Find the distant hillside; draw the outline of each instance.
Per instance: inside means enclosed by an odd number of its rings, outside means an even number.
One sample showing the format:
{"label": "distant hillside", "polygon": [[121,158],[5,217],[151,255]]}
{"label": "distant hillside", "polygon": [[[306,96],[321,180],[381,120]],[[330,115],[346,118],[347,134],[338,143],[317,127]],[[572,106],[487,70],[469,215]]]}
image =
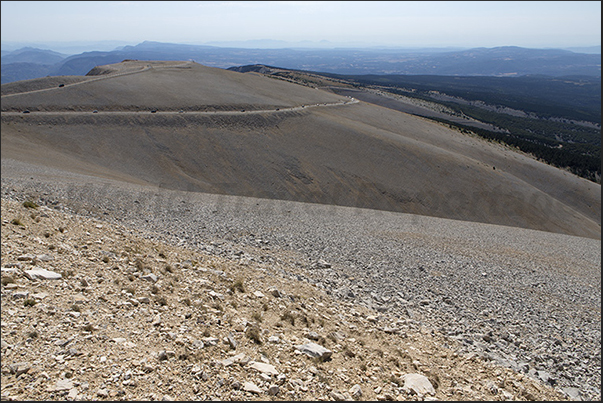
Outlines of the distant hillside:
{"label": "distant hillside", "polygon": [[425,117],[453,125],[463,132],[472,132],[484,138],[510,145],[552,165],[569,170],[578,175],[599,183],[601,175],[601,89],[601,77],[575,76],[557,77],[539,76],[503,77],[396,75],[344,75],[286,69],[263,65],[249,65],[229,68],[242,73],[253,72],[267,75],[273,78],[319,88],[328,88],[336,93],[403,112]]}
{"label": "distant hillside", "polygon": [[70,55],[63,54],[49,50],[40,49],[27,47],[10,52],[7,54],[2,56],[1,60],[2,64],[19,63],[33,63],[47,65],[57,64]]}
{"label": "distant hillside", "polygon": [[499,105],[535,114],[541,117],[561,117],[572,120],[580,120],[601,123],[601,77],[579,76],[556,77],[532,75],[517,77],[448,76],[432,75],[347,75],[325,74],[325,76],[354,81],[360,84],[382,86],[405,92],[413,91],[437,99],[453,101],[450,97],[456,97],[466,101],[480,101],[484,103]]}
{"label": "distant hillside", "polygon": [[28,47],[9,52],[2,52],[1,83],[6,83],[42,77],[50,75],[52,70],[64,60],[68,55],[48,50]]}
{"label": "distant hillside", "polygon": [[572,47],[564,49],[567,50],[578,53],[596,54],[601,55],[601,45],[596,45],[598,46],[577,47]]}
{"label": "distant hillside", "polygon": [[[517,47],[479,48],[469,50],[444,52],[440,49],[428,50],[386,49],[350,49],[346,48],[328,49],[261,49],[231,48],[200,45],[187,45],[146,41],[134,46],[128,46],[109,52],[86,52],[68,57],[49,66],[43,75],[84,75],[96,66],[117,63],[125,59],[152,60],[192,60],[212,67],[227,68],[235,65],[266,64],[292,69],[309,70],[340,74],[382,74],[484,76],[517,76],[537,74],[555,76],[574,75],[601,76],[600,54],[577,53],[556,49],[530,49]],[[13,70],[13,66],[3,61],[3,69]],[[17,74],[11,71],[6,75],[13,77]]]}
{"label": "distant hillside", "polygon": [[52,66],[34,63],[11,63],[9,64],[2,64],[0,73],[1,75],[1,83],[3,84],[32,79],[46,77],[49,73]]}

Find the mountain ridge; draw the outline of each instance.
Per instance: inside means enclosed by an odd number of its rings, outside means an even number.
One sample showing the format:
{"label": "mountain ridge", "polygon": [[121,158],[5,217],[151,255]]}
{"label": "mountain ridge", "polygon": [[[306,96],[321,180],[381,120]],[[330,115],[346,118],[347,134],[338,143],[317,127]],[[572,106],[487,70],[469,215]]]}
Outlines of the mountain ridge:
{"label": "mountain ridge", "polygon": [[[306,49],[284,48],[270,49],[236,48],[145,41],[136,45],[127,45],[111,51],[90,51],[70,56],[45,68],[45,75],[83,75],[96,66],[117,63],[125,59],[156,60],[193,60],[209,66],[223,68],[258,63],[294,69],[312,70],[342,74],[429,74],[452,75],[508,75],[543,74],[556,76],[578,74],[600,76],[600,56],[555,49],[531,49],[512,46],[492,48],[479,48],[457,51],[426,52],[422,50],[377,49],[373,48],[359,49],[338,48],[334,49]],[[40,77],[31,74],[19,76],[15,65],[3,62],[2,84],[15,79],[28,79]]]}

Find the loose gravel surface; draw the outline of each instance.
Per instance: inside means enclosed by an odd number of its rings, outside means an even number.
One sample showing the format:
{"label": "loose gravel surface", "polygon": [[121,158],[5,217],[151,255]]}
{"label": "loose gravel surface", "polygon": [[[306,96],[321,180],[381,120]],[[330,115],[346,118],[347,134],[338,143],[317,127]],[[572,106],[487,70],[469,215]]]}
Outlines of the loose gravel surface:
{"label": "loose gravel surface", "polygon": [[349,302],[337,300],[306,281],[290,278],[296,269],[272,254],[267,246],[261,247],[268,258],[264,263],[242,252],[220,258],[221,248],[206,252],[142,238],[138,230],[37,205],[2,199],[2,400],[11,400],[305,400],[564,400],[564,396],[547,384],[486,361],[474,354],[458,353],[459,343],[430,330],[411,319],[398,319]]}
{"label": "loose gravel surface", "polygon": [[22,202],[29,199],[59,211],[86,216],[136,229],[150,239],[236,261],[243,259],[266,264],[277,261],[280,275],[310,284],[339,301],[370,309],[393,320],[408,320],[458,345],[458,354],[474,356],[562,391],[569,399],[600,400],[600,343],[601,337],[600,302],[601,245],[599,240],[507,227],[371,210],[302,203],[175,191],[130,185],[50,170],[24,170],[3,159],[2,198]]}

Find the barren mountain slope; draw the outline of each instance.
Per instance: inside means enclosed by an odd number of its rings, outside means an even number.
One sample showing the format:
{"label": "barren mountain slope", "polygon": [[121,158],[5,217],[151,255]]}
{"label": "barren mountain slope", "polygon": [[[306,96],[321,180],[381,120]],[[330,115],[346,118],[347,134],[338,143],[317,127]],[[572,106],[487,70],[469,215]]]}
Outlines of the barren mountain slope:
{"label": "barren mountain slope", "polygon": [[[353,103],[350,99],[327,92],[251,74],[242,74],[185,62],[176,62],[131,70],[59,88],[2,97],[2,157],[173,189],[355,206],[536,229],[600,239],[600,186],[501,147],[462,134],[430,121],[364,103]],[[29,114],[17,113],[23,109],[32,110]]]}
{"label": "barren mountain slope", "polygon": [[67,85],[52,90],[7,97],[2,99],[2,110],[74,110],[86,111],[99,110],[142,110],[147,111],[152,108],[163,110],[177,110],[233,109],[245,106],[249,108],[282,107],[323,102],[333,102],[345,97],[306,87],[291,84],[259,75],[244,75],[216,68],[212,68],[189,62],[125,62],[126,66],[138,63],[143,65],[126,68],[108,68],[116,65],[103,66],[110,74],[97,76],[78,85]]}

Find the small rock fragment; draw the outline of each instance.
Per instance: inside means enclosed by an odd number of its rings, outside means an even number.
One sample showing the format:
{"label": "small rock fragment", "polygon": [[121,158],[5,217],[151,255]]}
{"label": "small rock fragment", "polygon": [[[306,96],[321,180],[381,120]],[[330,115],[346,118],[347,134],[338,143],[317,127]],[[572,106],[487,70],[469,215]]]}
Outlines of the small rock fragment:
{"label": "small rock fragment", "polygon": [[24,272],[27,278],[31,280],[39,279],[46,280],[58,280],[62,278],[62,274],[58,273],[37,267],[32,268],[34,269],[29,270],[25,270]]}
{"label": "small rock fragment", "polygon": [[17,362],[19,363],[10,364],[9,367],[10,371],[17,376],[18,376],[29,371],[31,367],[30,363],[24,362]]}
{"label": "small rock fragment", "polygon": [[279,393],[280,389],[278,385],[273,384],[268,388],[267,393],[268,395],[275,396]]}
{"label": "small rock fragment", "polygon": [[233,350],[237,348],[237,343],[232,333],[229,333],[227,337],[226,336],[226,340],[229,345]]}
{"label": "small rock fragment", "polygon": [[273,296],[278,298],[282,298],[283,296],[283,295],[276,287],[272,286],[268,289],[268,292]]}
{"label": "small rock fragment", "polygon": [[407,374],[402,377],[404,384],[403,388],[407,390],[411,391],[419,395],[431,394],[435,396],[435,390],[428,378],[422,375],[415,373],[410,373],[412,374]]}
{"label": "small rock fragment", "polygon": [[246,381],[243,385],[243,390],[249,392],[259,394],[261,393],[261,390],[254,384],[250,382]]}
{"label": "small rock fragment", "polygon": [[362,395],[362,391],[360,385],[356,384],[350,388],[349,392],[354,399],[359,399]]}
{"label": "small rock fragment", "polygon": [[324,347],[312,342],[301,345],[296,345],[295,348],[299,351],[311,357],[318,357],[324,360],[330,358],[332,352]]}
{"label": "small rock fragment", "polygon": [[264,363],[256,362],[250,362],[249,367],[254,369],[260,372],[271,375],[278,375],[278,371],[276,369],[273,365]]}
{"label": "small rock fragment", "polygon": [[67,379],[61,379],[56,381],[54,388],[51,390],[56,392],[59,391],[70,390],[74,388],[72,381],[71,381]]}
{"label": "small rock fragment", "polygon": [[158,277],[154,274],[152,272],[141,277],[141,279],[152,282],[154,283],[158,281]]}
{"label": "small rock fragment", "polygon": [[98,394],[96,395],[103,398],[107,398],[109,395],[107,389],[102,388],[104,389],[99,389],[96,394]]}

